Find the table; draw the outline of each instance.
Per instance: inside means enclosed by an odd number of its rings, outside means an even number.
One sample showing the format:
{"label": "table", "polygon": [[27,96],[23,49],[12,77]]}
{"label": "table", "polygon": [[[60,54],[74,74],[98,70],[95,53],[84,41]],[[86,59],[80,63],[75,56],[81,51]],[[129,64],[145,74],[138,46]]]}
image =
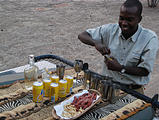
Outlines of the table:
{"label": "table", "polygon": [[[126,104],[132,101],[132,98],[130,97],[126,97],[124,101],[128,101],[129,102],[124,102],[124,104],[117,103],[117,106],[119,107],[112,107],[115,105],[111,104],[107,107],[104,107],[100,105],[98,105],[92,109],[86,114],[85,114],[79,118],[79,120],[92,119],[96,120],[105,116],[117,109],[121,108],[122,107]],[[26,95],[23,96],[25,97],[21,97],[15,100],[12,100],[6,104],[0,106],[0,113],[2,113],[6,111],[11,111],[15,109],[16,108],[23,106],[27,106],[27,104],[31,104],[33,102],[32,99],[32,94],[30,93]],[[24,70],[25,66],[20,66],[22,67],[19,67],[11,69],[1,72],[0,73],[1,74],[0,78],[4,78],[4,75],[6,79],[5,80],[3,83],[4,84],[9,83],[9,80],[14,81],[21,80],[25,79],[24,78],[22,75],[22,71]],[[41,61],[36,63],[36,65],[40,67],[40,70],[47,66],[48,67],[55,70],[56,66],[55,64],[50,63],[47,61]],[[72,91],[76,92],[80,89],[84,87],[81,86],[73,89],[75,90]],[[103,103],[101,104],[106,106],[109,103]],[[21,78],[19,79],[18,80],[16,75],[20,75],[17,77]],[[18,85],[16,86],[20,86],[21,83],[17,83]],[[51,104],[48,103],[48,107],[50,105],[51,107]],[[47,107],[47,105],[44,105],[44,107]],[[10,74],[10,71],[14,71],[12,72]],[[12,76],[15,75],[15,77]],[[12,86],[15,87],[15,85]],[[57,101],[56,105],[58,103]],[[7,78],[8,76],[8,80]],[[16,77],[16,80],[15,79]],[[1,83],[2,85],[2,82]]]}
{"label": "table", "polygon": [[[109,106],[106,102],[106,104],[101,104],[104,106],[96,107],[94,108],[89,111],[85,114],[80,117],[79,120],[83,120],[87,119],[87,120],[91,119],[92,120],[96,120],[108,115],[109,114],[121,108],[127,104],[134,101],[137,98],[135,98],[130,95],[128,95],[123,98],[119,99],[115,104],[109,104]],[[0,75],[0,80],[2,80],[2,77],[4,81],[1,81],[1,85],[8,84],[10,84],[9,81],[12,83],[18,80],[18,81],[21,80],[20,81],[24,79],[24,77],[22,77],[23,73],[22,71],[24,70],[24,66],[21,67],[15,68],[1,72]],[[16,101],[17,104],[15,105],[20,105],[16,107],[18,107],[22,105],[24,105],[24,106],[31,103],[32,101],[32,95],[29,94],[24,97],[17,100],[19,101]],[[47,109],[47,106],[51,106],[48,101],[46,101],[44,106],[42,106],[44,110],[45,108]],[[48,67],[55,69],[56,64],[53,64],[52,67],[49,63]],[[0,107],[2,108],[0,111],[1,111],[0,116],[4,109],[4,107]],[[42,109],[37,107],[36,110],[37,111]],[[41,66],[43,62],[42,61],[38,61],[40,62],[40,64]],[[19,75],[20,79],[18,79],[17,80],[17,75]],[[46,67],[44,63],[44,67],[40,68],[43,69],[45,67]],[[34,103],[35,107],[37,106]],[[27,111],[22,111],[25,112],[29,112]],[[12,77],[9,75],[13,75]],[[34,116],[36,116],[35,114],[34,112]],[[50,110],[51,108],[48,107]],[[46,61],[47,63],[49,62],[47,61]],[[66,63],[68,63],[67,60]],[[38,63],[37,61],[36,65]],[[71,65],[73,64],[71,63],[70,63]],[[32,114],[31,117],[33,117]],[[5,75],[5,80],[4,78]],[[21,85],[16,85],[19,86]],[[47,111],[49,111],[48,109]],[[42,111],[44,112],[46,111]],[[23,117],[22,115],[21,117]],[[38,119],[40,119],[39,117]],[[61,61],[61,58],[60,59]],[[6,111],[6,108],[5,109]],[[41,117],[42,119],[42,116]]]}

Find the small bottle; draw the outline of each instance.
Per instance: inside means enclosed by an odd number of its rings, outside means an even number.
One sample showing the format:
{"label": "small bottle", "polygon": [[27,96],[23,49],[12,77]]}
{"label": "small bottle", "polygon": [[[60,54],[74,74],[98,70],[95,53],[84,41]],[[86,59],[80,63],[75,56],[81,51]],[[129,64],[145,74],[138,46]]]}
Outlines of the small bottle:
{"label": "small bottle", "polygon": [[42,79],[50,79],[50,75],[47,68],[44,68],[42,71]]}
{"label": "small bottle", "polygon": [[34,55],[29,55],[28,60],[29,58],[29,64],[24,70],[24,74],[25,84],[25,88],[28,89],[31,87],[32,87],[32,82],[30,81],[37,81],[38,79],[38,75],[39,69],[34,63]]}

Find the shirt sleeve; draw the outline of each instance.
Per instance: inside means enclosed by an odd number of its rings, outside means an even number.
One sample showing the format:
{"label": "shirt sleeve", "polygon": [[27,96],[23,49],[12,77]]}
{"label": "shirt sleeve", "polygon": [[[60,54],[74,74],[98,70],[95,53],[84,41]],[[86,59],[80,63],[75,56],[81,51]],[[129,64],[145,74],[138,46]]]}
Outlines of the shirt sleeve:
{"label": "shirt sleeve", "polygon": [[143,53],[141,57],[141,63],[139,63],[138,67],[142,67],[145,68],[150,72],[154,71],[153,70],[154,64],[156,57],[159,46],[159,44],[157,36],[156,36],[152,37],[152,38],[149,42],[145,48]]}
{"label": "shirt sleeve", "polygon": [[100,41],[101,39],[101,29],[102,27],[101,26],[96,28],[91,29],[87,29],[86,31],[92,38],[94,40]]}
{"label": "shirt sleeve", "polygon": [[87,29],[86,32],[91,36],[93,40],[101,41],[102,42],[101,40],[104,38],[104,40],[107,38],[110,31],[109,29],[111,29],[111,25],[107,24],[100,26],[96,28],[91,29]]}

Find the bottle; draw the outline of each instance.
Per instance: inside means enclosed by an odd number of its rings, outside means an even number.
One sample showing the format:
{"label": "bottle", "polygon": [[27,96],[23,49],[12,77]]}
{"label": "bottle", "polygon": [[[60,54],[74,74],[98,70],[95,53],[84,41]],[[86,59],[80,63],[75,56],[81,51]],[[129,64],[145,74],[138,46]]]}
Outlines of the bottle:
{"label": "bottle", "polygon": [[47,68],[44,68],[42,71],[42,79],[50,79],[50,75]]}
{"label": "bottle", "polygon": [[25,87],[26,89],[30,89],[32,87],[32,83],[33,81],[37,81],[38,79],[38,75],[39,69],[34,63],[34,55],[29,55],[28,60],[29,58],[28,62],[29,60],[29,64],[24,70],[24,75],[25,83]]}

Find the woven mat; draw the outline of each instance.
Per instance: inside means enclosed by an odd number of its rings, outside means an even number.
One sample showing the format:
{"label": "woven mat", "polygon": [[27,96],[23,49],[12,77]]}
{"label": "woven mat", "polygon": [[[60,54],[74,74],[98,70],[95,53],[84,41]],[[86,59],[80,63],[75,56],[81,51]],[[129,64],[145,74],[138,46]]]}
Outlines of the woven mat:
{"label": "woven mat", "polygon": [[[0,119],[5,119],[6,117],[9,119],[14,119],[14,117],[17,116],[15,119],[19,119],[20,118],[26,120],[24,119],[34,120],[38,120],[51,119],[52,117],[51,113],[53,105],[51,102],[50,104],[48,98],[45,98],[43,104],[37,104],[33,103],[32,98],[32,92],[24,89],[24,83],[16,82],[18,83],[14,83],[12,86],[5,88],[1,89],[0,92]],[[70,75],[74,77],[76,76],[74,69],[68,69],[66,70],[65,71],[65,75]],[[79,88],[74,88],[73,91],[76,92],[83,87],[77,87]],[[83,78],[83,73],[82,71],[79,75],[79,78]],[[29,112],[31,111],[32,111],[30,115]],[[60,102],[59,100],[57,103]]]}
{"label": "woven mat", "polygon": [[[0,116],[1,118],[5,115],[12,119],[12,117],[10,116],[17,114],[17,116],[19,115],[22,120],[49,120],[53,119],[52,116],[52,110],[53,104],[50,104],[47,99],[45,99],[45,103],[42,105],[33,103],[32,99],[32,95],[33,94],[29,93],[21,98],[16,96],[15,97],[15,93],[19,92],[19,91],[24,93],[26,92],[27,94],[27,91],[23,91],[24,89],[24,84],[22,83],[15,83],[15,84],[7,88],[1,89],[0,92],[0,96],[3,98],[4,95],[8,95],[9,97],[10,93],[13,97],[17,98],[16,97],[18,98],[14,100],[10,99],[10,101],[0,105]],[[130,95],[126,95],[126,96],[118,100],[113,104],[106,104],[100,108],[91,110],[86,113],[79,118],[77,119],[82,120],[97,120],[104,117],[109,115],[109,114],[114,112],[114,111],[118,110],[128,104],[133,102],[133,101],[137,99]],[[69,75],[76,76],[75,71],[72,69],[68,69],[70,70],[66,70],[65,75]],[[79,89],[82,89],[82,86],[78,87],[73,89],[74,93],[78,92]],[[30,114],[23,115],[23,113],[27,113],[30,111],[27,109],[34,109],[34,111]],[[81,80],[83,75],[83,74],[81,71],[80,76]],[[57,103],[60,102],[59,100]]]}

